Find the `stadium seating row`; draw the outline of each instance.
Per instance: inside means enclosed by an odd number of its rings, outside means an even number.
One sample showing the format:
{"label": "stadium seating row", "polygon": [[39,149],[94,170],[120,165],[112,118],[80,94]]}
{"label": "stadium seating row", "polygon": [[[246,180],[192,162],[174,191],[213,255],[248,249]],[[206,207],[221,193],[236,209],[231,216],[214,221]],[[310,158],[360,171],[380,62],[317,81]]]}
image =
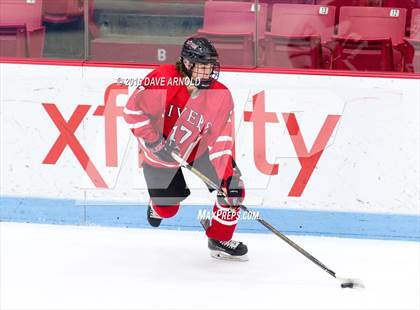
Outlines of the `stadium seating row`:
{"label": "stadium seating row", "polygon": [[[257,64],[269,67],[304,68],[324,68],[354,70],[397,71],[409,71],[420,72],[420,0],[272,0],[260,0],[258,5],[250,1],[214,1],[182,0],[186,2],[204,2],[203,27],[196,33],[208,37],[215,43],[220,53],[222,65],[253,67]],[[0,0],[0,56],[41,57],[45,33],[43,22],[52,23],[67,23],[83,16],[84,0]],[[113,60],[113,54],[117,53],[121,59],[137,59],[143,62],[157,63],[163,60],[158,58],[162,50],[167,56],[163,62],[172,62],[179,52],[179,42],[172,40],[165,43],[157,42],[129,42],[102,37],[93,21],[94,2],[89,0],[89,19],[93,22],[88,26],[93,38],[90,45],[92,59]],[[409,19],[410,23],[407,32],[406,23]]]}
{"label": "stadium seating row", "polygon": [[[404,40],[406,13],[406,9],[375,7],[341,7],[338,28],[335,27],[335,6],[295,4],[274,4],[272,10],[271,29],[266,32],[265,23],[267,16],[267,5],[262,3],[256,9],[254,4],[242,2],[229,2],[211,1],[205,4],[203,29],[198,30],[199,34],[207,36],[215,42],[222,56],[223,61],[228,64],[251,66],[256,56],[262,65],[273,67],[322,68],[361,70],[401,71],[404,67],[405,44]],[[255,24],[258,19],[258,32],[255,31]],[[414,10],[415,14],[419,14],[419,10]],[[257,50],[259,55],[252,54]]]}
{"label": "stadium seating row", "polygon": [[[0,56],[27,57],[32,57],[37,58],[42,57],[45,39],[45,23],[59,24],[70,23],[83,18],[84,10],[84,0],[0,0]],[[94,1],[89,1],[89,16],[92,23],[89,24],[89,30],[95,36],[99,35],[99,31],[97,27],[93,22]]]}
{"label": "stadium seating row", "polygon": [[[336,7],[327,5],[283,4],[275,3],[271,5],[271,18],[269,22],[269,3],[262,3],[257,6],[253,3],[233,1],[206,1],[204,8],[203,28],[197,30],[197,34],[209,37],[216,45],[221,56],[222,65],[253,67],[256,64],[269,67],[304,68],[325,68],[355,70],[396,71],[420,71],[416,34],[415,29],[420,29],[419,10],[412,10],[415,17],[412,22],[412,35],[405,39],[406,8],[362,7],[340,7],[339,23],[336,27]],[[134,57],[141,45],[143,59],[156,63],[156,46],[176,58],[179,47],[172,44],[160,44],[124,42],[99,38],[92,41],[92,58],[105,60],[113,55],[109,52],[117,49],[126,54],[126,58]],[[168,57],[169,62],[175,61]]]}
{"label": "stadium seating row", "polygon": [[[336,7],[336,17],[335,21],[338,22],[339,15],[339,11],[342,6],[369,6],[384,7],[399,8],[403,8],[407,9],[407,26],[409,26],[411,21],[411,9],[416,8],[420,8],[420,0],[259,0],[259,3],[267,3],[268,5],[269,13],[271,8],[270,6],[277,3],[290,4],[310,4],[332,6]],[[251,2],[256,2],[251,0],[247,0]]]}

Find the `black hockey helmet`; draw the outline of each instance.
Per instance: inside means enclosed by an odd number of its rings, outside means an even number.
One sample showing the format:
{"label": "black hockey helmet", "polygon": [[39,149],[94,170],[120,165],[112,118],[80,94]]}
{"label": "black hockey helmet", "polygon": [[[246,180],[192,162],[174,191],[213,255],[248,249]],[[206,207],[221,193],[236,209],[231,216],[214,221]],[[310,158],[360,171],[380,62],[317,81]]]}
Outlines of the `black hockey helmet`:
{"label": "black hockey helmet", "polygon": [[[200,79],[200,81],[196,81],[197,83],[197,87],[202,89],[209,88],[213,81],[218,79],[220,69],[220,65],[218,59],[218,54],[214,46],[207,38],[203,37],[189,37],[184,43],[182,48],[180,57],[181,67],[181,71],[191,79],[193,69],[195,64],[212,64],[213,68],[209,79]],[[188,60],[192,65],[192,67],[188,68],[185,65],[184,60]]]}

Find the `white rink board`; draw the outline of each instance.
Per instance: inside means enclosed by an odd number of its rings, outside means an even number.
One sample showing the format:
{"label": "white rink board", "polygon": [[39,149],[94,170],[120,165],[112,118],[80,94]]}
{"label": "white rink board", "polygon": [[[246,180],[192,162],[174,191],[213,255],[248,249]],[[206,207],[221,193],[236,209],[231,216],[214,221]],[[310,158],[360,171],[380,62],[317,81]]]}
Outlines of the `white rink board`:
{"label": "white rink board", "polygon": [[[248,204],[270,208],[283,207],[301,210],[344,211],[419,214],[419,118],[420,84],[418,80],[408,79],[368,78],[222,72],[220,79],[232,92],[235,101],[236,159],[244,175]],[[148,197],[137,159],[137,145],[123,119],[118,116],[115,152],[118,156],[117,166],[106,166],[105,121],[103,116],[94,115],[96,108],[104,104],[104,97],[107,87],[123,78],[142,78],[151,70],[145,69],[9,64],[0,64],[1,148],[1,195],[9,197],[38,197],[56,199],[75,199],[84,204],[98,201],[126,203],[147,202]],[[107,188],[97,188],[69,147],[65,148],[55,164],[42,164],[60,133],[42,103],[54,104],[66,122],[79,105],[89,105],[87,113],[75,131],[75,136],[106,184]],[[289,193],[301,167],[282,113],[295,113],[307,150],[311,148],[328,115],[338,115],[339,119],[313,172],[299,197],[290,197]],[[244,112],[253,110],[252,96],[265,91],[265,111],[277,116],[277,122],[265,124],[266,133],[264,137],[255,135],[253,122],[245,121]],[[265,157],[269,164],[278,164],[278,173],[274,175],[263,174],[257,167],[254,154],[254,139],[266,141]],[[198,188],[187,200],[187,204],[209,204],[209,195],[200,181],[189,174],[187,180],[191,188]],[[115,101],[118,106],[124,106],[128,96],[122,91]],[[135,89],[130,86],[129,94]]]}

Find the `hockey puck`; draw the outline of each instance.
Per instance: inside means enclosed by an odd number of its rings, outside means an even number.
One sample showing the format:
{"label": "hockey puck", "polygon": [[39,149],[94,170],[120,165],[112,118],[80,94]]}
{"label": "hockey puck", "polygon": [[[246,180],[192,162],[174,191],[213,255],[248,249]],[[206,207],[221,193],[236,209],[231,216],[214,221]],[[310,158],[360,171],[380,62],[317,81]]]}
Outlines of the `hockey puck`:
{"label": "hockey puck", "polygon": [[353,288],[354,284],[350,282],[346,282],[348,283],[343,283],[341,284],[341,288]]}

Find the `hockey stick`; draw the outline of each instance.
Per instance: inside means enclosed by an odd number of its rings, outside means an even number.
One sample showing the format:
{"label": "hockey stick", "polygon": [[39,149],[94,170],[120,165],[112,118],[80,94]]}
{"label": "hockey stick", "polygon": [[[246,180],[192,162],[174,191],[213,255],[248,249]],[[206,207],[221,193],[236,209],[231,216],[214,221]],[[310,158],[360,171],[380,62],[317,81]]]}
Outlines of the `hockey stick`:
{"label": "hockey stick", "polygon": [[[340,282],[342,288],[359,288],[363,289],[365,287],[361,280],[352,278],[345,278],[337,276],[335,272],[330,269],[325,265],[308,252],[301,247],[259,216],[256,220],[296,250],[325,271]],[[176,153],[172,152],[172,157],[183,167],[187,169],[193,173],[209,186],[215,190],[221,195],[226,196],[225,192],[221,188],[205,175],[195,168],[193,167]],[[251,212],[245,205],[240,205],[239,207],[246,212],[251,213]]]}

